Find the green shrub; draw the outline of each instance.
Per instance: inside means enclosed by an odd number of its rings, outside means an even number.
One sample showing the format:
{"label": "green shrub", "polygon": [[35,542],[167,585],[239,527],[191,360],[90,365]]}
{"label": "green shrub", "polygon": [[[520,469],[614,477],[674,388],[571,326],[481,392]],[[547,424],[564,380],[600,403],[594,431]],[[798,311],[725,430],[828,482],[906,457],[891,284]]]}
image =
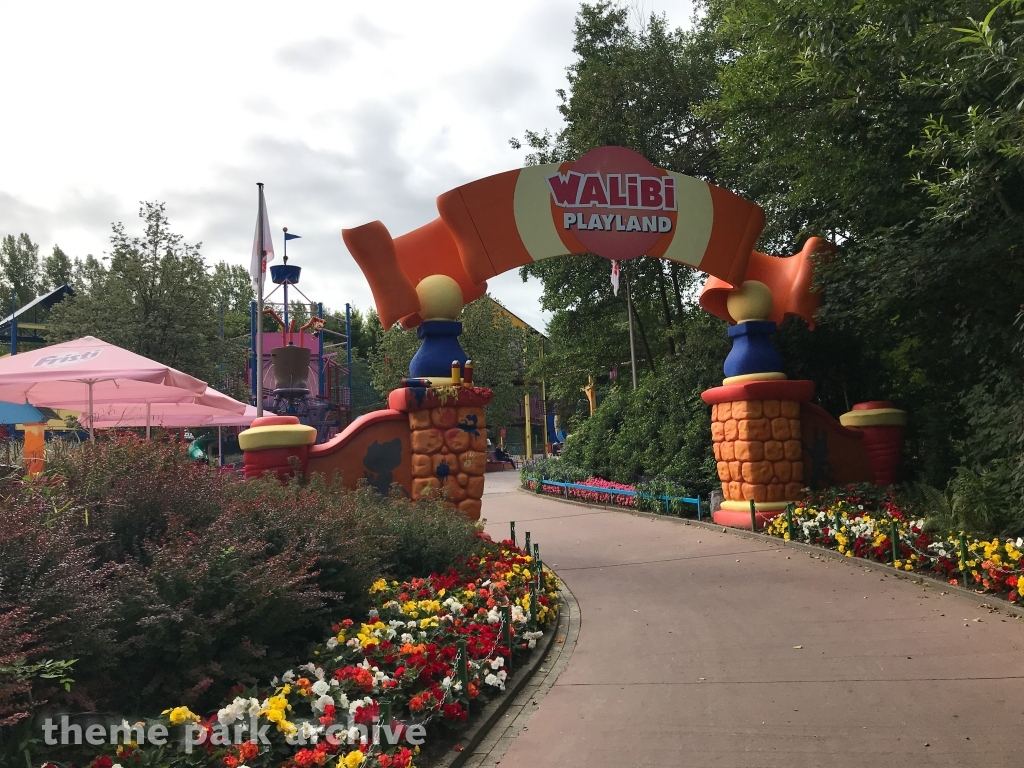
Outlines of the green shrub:
{"label": "green shrub", "polygon": [[992,461],[988,467],[979,472],[959,466],[944,492],[923,484],[910,485],[907,489],[908,498],[920,507],[926,517],[926,530],[930,532],[963,532],[982,539],[1016,537],[1024,533],[1024,503],[1015,487],[1014,468],[1008,461]]}
{"label": "green shrub", "polygon": [[637,482],[634,487],[637,492],[636,505],[638,509],[660,513],[666,512],[666,503],[660,497],[667,496],[672,498],[668,506],[668,513],[689,517],[697,517],[697,505],[678,501],[679,498],[694,498],[696,493],[673,478],[665,475],[660,475]]}
{"label": "green shrub", "polygon": [[523,487],[529,487],[529,481],[539,477],[548,480],[566,483],[581,483],[591,475],[582,469],[559,457],[544,457],[527,462],[523,462],[520,467],[520,482]]}
{"label": "green shrub", "polygon": [[203,709],[220,700],[231,686],[268,680],[303,656],[331,622],[365,612],[368,586],[382,574],[400,578],[440,571],[479,547],[476,525],[439,500],[413,503],[398,493],[385,498],[369,487],[353,491],[319,482],[281,484],[274,477],[244,482],[185,459],[179,446],[125,439],[86,446],[61,464],[62,478],[33,482],[11,481],[10,502],[0,507],[0,613],[15,609],[30,610],[43,642],[56,655],[76,659],[74,694],[91,699],[95,709],[146,715],[170,702]]}
{"label": "green shrub", "polygon": [[582,420],[566,442],[563,459],[581,468],[586,474],[622,483],[634,483],[640,477],[666,475],[695,495],[706,496],[719,485],[710,429],[710,407],[700,399],[702,389],[694,386],[683,362],[677,360],[654,375],[645,376],[636,391],[620,387],[614,389],[590,417]]}

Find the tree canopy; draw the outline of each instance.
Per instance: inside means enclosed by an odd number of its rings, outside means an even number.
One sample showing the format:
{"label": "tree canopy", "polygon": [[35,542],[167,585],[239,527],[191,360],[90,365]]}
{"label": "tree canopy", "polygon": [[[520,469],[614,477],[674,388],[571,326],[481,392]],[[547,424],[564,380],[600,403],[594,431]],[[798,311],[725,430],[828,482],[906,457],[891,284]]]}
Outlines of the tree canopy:
{"label": "tree canopy", "polygon": [[[606,1],[580,6],[567,88],[557,94],[565,124],[558,132],[530,130],[512,146],[528,146],[527,164],[574,158],[601,144],[622,144],[643,154],[656,165],[701,178],[737,192],[765,208],[768,222],[758,250],[785,256],[797,251],[809,235],[824,237],[836,246],[835,255],[816,270],[823,301],[815,332],[791,318],[776,336],[791,376],[814,379],[819,403],[837,415],[859,400],[888,398],[912,413],[907,453],[912,477],[943,485],[957,467],[983,473],[1004,461],[1017,466],[1016,494],[1023,481],[1024,394],[1019,314],[1024,290],[1024,148],[1021,138],[1024,97],[1024,2],[1012,0],[893,0],[847,3],[829,0],[703,0],[690,30],[671,30],[662,16],[632,25],[626,9]],[[606,422],[614,435],[631,430],[653,443],[666,438],[627,414],[632,394],[608,375],[611,366],[628,358],[624,300],[611,296],[608,261],[594,257],[545,261],[522,270],[544,283],[543,306],[555,313],[549,328],[552,346],[543,371],[563,397],[572,398],[592,375],[621,416]],[[679,409],[688,410],[699,388],[717,383],[692,374],[709,360],[688,338],[721,350],[726,326],[693,309],[701,276],[654,260],[640,259],[627,263],[636,311],[641,376],[686,378],[693,386],[676,396]],[[653,460],[603,469],[618,479],[662,470],[669,462]]]}

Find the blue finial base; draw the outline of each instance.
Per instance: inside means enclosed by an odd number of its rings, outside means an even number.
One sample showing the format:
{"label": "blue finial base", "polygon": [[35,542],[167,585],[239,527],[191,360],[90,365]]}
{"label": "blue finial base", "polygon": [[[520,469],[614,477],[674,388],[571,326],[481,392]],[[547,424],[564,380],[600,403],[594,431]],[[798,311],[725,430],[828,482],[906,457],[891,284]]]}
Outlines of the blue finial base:
{"label": "blue finial base", "polygon": [[732,348],[724,363],[724,373],[726,378],[757,373],[782,372],[784,362],[782,356],[772,344],[770,338],[777,328],[776,323],[771,321],[747,321],[735,325],[729,328],[728,334],[733,343]]}
{"label": "blue finial base", "polygon": [[451,378],[452,373],[452,361],[458,360],[462,369],[468,357],[459,344],[458,337],[462,331],[462,324],[457,321],[432,320],[423,322],[417,329],[417,336],[423,342],[411,361],[409,375],[414,378],[429,377]]}

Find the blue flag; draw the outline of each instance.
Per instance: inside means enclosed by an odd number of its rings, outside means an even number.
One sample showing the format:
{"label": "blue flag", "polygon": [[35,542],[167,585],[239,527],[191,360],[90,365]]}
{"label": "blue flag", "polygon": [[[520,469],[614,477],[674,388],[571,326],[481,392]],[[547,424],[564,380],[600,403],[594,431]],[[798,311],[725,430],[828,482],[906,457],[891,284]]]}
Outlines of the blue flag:
{"label": "blue flag", "polygon": [[286,241],[295,239],[299,239],[301,236],[286,232],[284,235],[285,242]]}

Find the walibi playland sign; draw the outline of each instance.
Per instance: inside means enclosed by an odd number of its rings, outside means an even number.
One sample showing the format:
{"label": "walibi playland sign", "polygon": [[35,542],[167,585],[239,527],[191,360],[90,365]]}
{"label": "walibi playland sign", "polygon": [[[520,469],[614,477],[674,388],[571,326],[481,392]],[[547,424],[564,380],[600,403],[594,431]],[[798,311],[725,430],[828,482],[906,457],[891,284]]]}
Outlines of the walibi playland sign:
{"label": "walibi playland sign", "polygon": [[415,285],[429,275],[444,274],[458,281],[466,304],[484,293],[488,278],[549,257],[589,253],[620,261],[644,255],[662,258],[703,271],[720,280],[723,292],[747,279],[768,280],[775,296],[777,312],[807,315],[806,307],[789,304],[788,295],[801,296],[810,279],[810,264],[798,259],[784,269],[783,282],[801,288],[791,292],[769,273],[779,273],[778,260],[753,251],[765,223],[764,212],[758,206],[726,190],[685,175],[657,168],[633,150],[611,146],[591,150],[574,162],[525,167],[470,182],[437,197],[439,218],[394,240],[381,221],[342,231],[347,246],[369,282],[384,327],[399,321],[412,328],[421,322]]}

